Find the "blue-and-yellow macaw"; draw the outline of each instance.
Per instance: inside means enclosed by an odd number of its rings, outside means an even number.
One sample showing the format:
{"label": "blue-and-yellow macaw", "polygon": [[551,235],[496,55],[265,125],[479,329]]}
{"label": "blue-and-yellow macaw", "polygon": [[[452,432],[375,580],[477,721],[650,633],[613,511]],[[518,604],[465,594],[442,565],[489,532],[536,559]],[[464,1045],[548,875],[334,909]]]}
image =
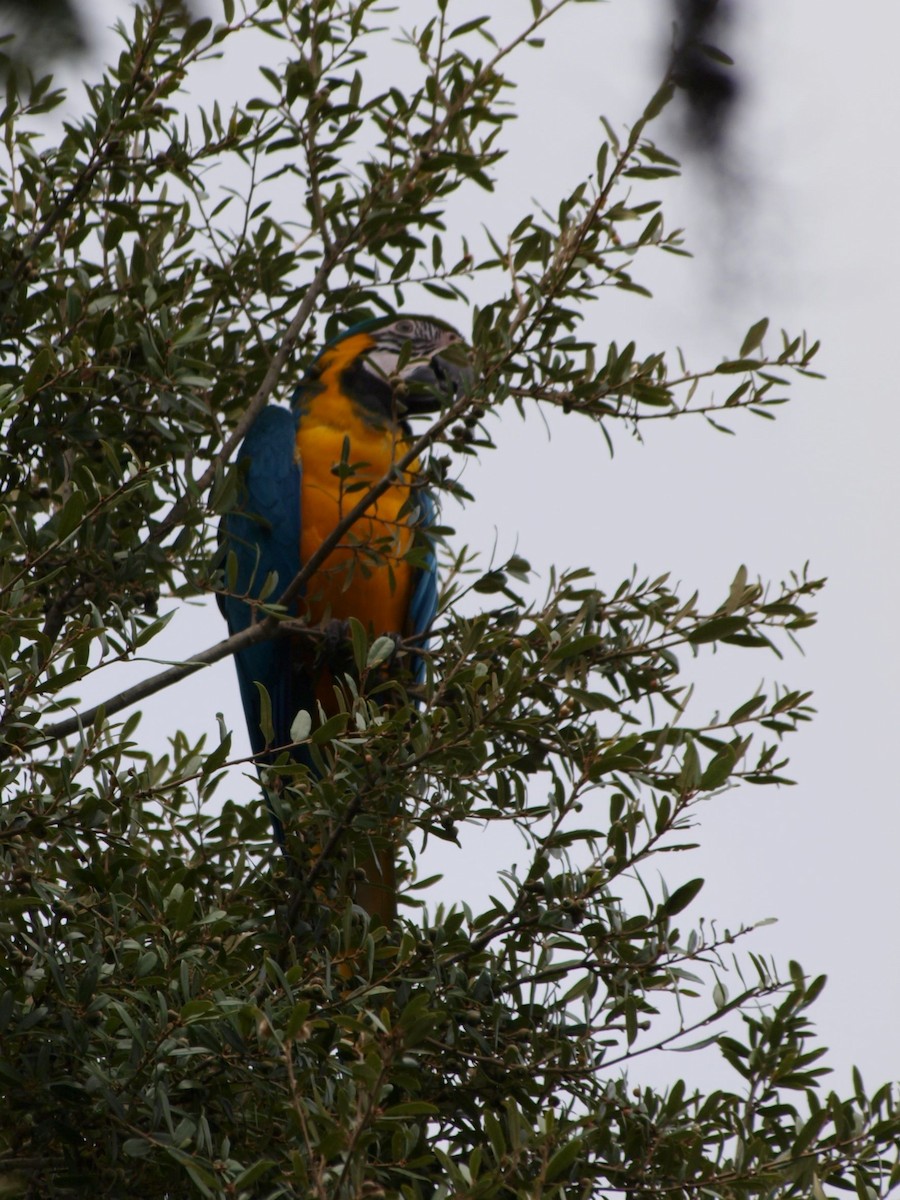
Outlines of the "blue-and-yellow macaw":
{"label": "blue-and-yellow macaw", "polygon": [[[325,346],[293,394],[291,410],[271,405],[260,413],[239,450],[238,464],[245,464],[239,503],[222,521],[222,539],[238,565],[235,585],[218,599],[232,634],[246,628],[255,618],[254,601],[273,572],[278,585],[266,595],[272,603],[366,491],[385,476],[410,447],[409,415],[433,412],[464,382],[465,370],[442,354],[462,338],[451,326],[430,317],[383,317],[354,327]],[[434,617],[437,601],[436,561],[432,547],[414,566],[407,557],[418,530],[433,522],[433,504],[423,489],[410,501],[418,464],[412,464],[344,535],[307,584],[296,611],[311,627],[355,617],[373,635],[425,635]],[[291,743],[290,728],[300,709],[315,717],[320,704],[327,715],[336,710],[330,667],[303,637],[274,639],[248,647],[234,655],[252,749],[260,762],[274,762],[278,749]],[[363,868],[368,879],[355,887],[355,901],[388,924],[396,914],[393,855],[385,854]],[[268,743],[261,727],[260,684],[270,698],[274,740]],[[273,812],[276,839],[285,845],[282,825]],[[309,763],[301,749],[294,757]]]}

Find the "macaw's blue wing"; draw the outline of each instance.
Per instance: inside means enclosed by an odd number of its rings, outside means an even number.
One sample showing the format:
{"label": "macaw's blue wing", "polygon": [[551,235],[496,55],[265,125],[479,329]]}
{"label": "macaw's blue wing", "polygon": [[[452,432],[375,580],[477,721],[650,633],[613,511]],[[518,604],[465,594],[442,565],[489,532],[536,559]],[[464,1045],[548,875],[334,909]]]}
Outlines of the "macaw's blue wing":
{"label": "macaw's blue wing", "polygon": [[[261,412],[241,446],[237,460],[241,475],[237,505],[222,520],[220,535],[225,548],[228,589],[217,597],[231,634],[242,631],[259,619],[258,604],[273,603],[301,569],[301,469],[294,452],[299,413],[272,405]],[[239,685],[253,753],[259,763],[274,763],[281,749],[291,742],[290,727],[301,708],[315,717],[317,672],[308,646],[301,640],[281,636],[245,648],[234,655]],[[432,496],[422,489],[416,497],[419,509],[418,524],[425,533],[427,547],[416,574],[404,631],[422,638],[431,627],[437,608],[437,561],[427,530],[436,521]],[[259,688],[266,690],[271,710],[271,738],[263,728],[263,703]],[[291,753],[294,760],[312,766],[307,747],[298,747]],[[284,831],[275,811],[271,812],[276,839],[284,847]],[[419,657],[413,672],[419,684],[425,677],[425,660]],[[271,810],[278,802],[270,793],[266,796]]]}
{"label": "macaw's blue wing", "polygon": [[[248,627],[255,618],[253,600],[261,597],[272,604],[300,570],[301,472],[294,453],[296,416],[285,409],[273,406],[262,410],[240,448],[237,461],[244,469],[238,503],[222,520],[221,537],[226,547],[226,565],[232,554],[237,565],[237,577],[228,593],[217,596],[232,635]],[[290,742],[290,726],[300,708],[315,712],[313,689],[308,674],[294,662],[289,638],[276,638],[248,647],[235,655],[240,691],[253,753],[263,762],[275,760],[275,749]],[[273,737],[269,742],[261,726],[262,703],[257,683],[264,688],[270,699]],[[283,845],[283,830],[273,814],[276,836]]]}
{"label": "macaw's blue wing", "polygon": [[[427,634],[436,615],[438,602],[438,587],[437,560],[433,542],[428,538],[428,548],[425,560],[417,574],[408,614],[408,630],[411,635],[423,638],[418,644],[424,647],[425,641],[422,635]],[[435,523],[436,515],[434,500],[429,492],[423,489],[416,496],[420,511],[418,526],[426,531]],[[414,670],[414,676],[417,683],[422,683],[425,676],[425,659],[418,656]]]}

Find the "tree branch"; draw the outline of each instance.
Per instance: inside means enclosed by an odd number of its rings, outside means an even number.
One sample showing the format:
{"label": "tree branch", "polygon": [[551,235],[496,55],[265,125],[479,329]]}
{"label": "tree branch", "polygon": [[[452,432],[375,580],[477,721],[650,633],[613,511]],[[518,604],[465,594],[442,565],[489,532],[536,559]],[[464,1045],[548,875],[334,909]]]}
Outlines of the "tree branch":
{"label": "tree branch", "polygon": [[50,744],[93,723],[101,709],[110,716],[176,683],[199,670],[258,642],[267,640],[279,634],[280,621],[276,618],[268,615],[265,619],[199,652],[186,661],[156,674],[114,695],[107,700],[80,713],[51,725],[45,730],[40,740],[29,744],[30,749]]}

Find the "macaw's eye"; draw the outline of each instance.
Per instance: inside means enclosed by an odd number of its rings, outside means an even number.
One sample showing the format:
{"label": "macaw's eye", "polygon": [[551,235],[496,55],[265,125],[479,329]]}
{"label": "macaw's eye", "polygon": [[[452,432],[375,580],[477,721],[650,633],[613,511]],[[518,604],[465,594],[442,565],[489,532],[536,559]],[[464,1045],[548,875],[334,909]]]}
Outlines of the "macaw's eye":
{"label": "macaw's eye", "polygon": [[413,321],[402,319],[397,322],[394,326],[395,332],[401,336],[406,337],[411,337],[415,331],[415,327]]}

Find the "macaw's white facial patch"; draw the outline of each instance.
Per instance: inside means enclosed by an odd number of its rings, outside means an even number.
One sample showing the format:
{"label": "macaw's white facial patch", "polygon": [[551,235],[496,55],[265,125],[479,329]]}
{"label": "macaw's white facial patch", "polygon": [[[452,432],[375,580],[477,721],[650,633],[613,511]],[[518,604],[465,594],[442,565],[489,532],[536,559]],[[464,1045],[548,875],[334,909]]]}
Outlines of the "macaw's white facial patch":
{"label": "macaw's white facial patch", "polygon": [[[400,359],[400,354],[395,347],[378,347],[369,351],[366,356],[367,363],[374,373],[382,378],[389,379],[397,375],[397,366]],[[430,361],[430,357],[417,357],[411,356],[404,365],[403,371],[399,373],[401,378],[417,367]]]}
{"label": "macaw's white facial patch", "polygon": [[[376,345],[366,353],[367,365],[382,378],[398,377],[406,380],[418,369],[430,363],[434,357],[450,346],[462,341],[461,336],[453,329],[421,319],[408,319],[404,318],[379,330],[376,336]],[[402,369],[398,370],[398,362],[404,360]]]}

